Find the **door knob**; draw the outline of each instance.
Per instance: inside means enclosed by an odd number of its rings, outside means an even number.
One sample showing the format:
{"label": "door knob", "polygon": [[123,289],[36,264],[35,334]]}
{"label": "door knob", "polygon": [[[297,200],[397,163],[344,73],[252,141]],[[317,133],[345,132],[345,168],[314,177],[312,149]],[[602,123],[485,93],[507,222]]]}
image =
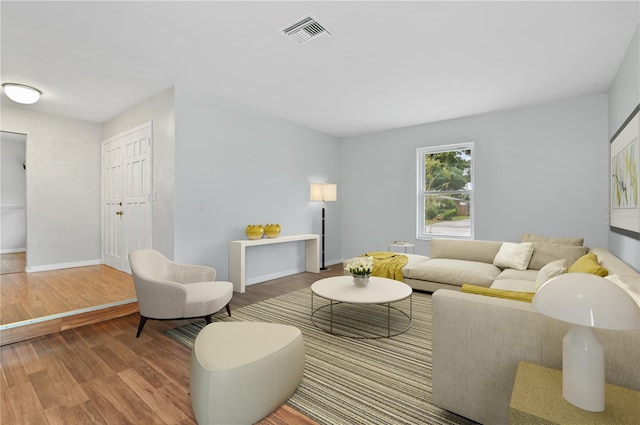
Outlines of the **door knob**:
{"label": "door knob", "polygon": [[124,212],[122,211],[116,211],[116,215],[123,215]]}

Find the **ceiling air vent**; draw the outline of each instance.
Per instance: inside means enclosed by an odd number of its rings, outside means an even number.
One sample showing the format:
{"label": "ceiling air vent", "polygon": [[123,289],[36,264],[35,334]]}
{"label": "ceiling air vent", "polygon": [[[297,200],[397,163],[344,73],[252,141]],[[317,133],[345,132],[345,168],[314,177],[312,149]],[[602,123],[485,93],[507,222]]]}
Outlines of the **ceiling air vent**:
{"label": "ceiling air vent", "polygon": [[313,16],[309,15],[294,22],[279,30],[281,34],[295,42],[297,44],[301,45],[320,38],[331,35],[328,28],[319,23]]}

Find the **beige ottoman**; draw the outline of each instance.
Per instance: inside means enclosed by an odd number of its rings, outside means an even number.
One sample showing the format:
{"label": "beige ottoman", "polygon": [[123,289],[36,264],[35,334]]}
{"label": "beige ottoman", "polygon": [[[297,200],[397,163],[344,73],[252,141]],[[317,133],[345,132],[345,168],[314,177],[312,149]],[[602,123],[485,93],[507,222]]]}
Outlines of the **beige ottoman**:
{"label": "beige ottoman", "polygon": [[190,387],[192,406],[198,423],[202,425],[225,424],[252,424],[269,415],[285,402],[297,389],[302,379],[305,359],[304,342],[299,328],[286,325],[256,322],[217,322],[204,327],[196,338],[192,353],[190,372]]}

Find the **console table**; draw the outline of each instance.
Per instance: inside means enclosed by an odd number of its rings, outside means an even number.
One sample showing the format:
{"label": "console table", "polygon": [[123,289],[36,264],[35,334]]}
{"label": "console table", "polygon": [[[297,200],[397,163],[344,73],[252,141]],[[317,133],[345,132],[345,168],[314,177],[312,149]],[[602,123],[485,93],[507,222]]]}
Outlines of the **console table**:
{"label": "console table", "polygon": [[305,241],[305,269],[307,272],[320,273],[319,258],[319,235],[315,234],[303,234],[301,235],[280,236],[275,238],[267,238],[255,240],[237,240],[229,242],[229,280],[233,283],[235,292],[244,293],[246,277],[245,274],[245,255],[247,247],[275,244],[288,242]]}
{"label": "console table", "polygon": [[606,383],[605,392],[605,412],[592,412],[581,409],[564,400],[562,393],[562,372],[560,371],[521,361],[518,367],[509,407],[509,424],[538,425],[579,424],[583,425],[628,424],[636,424],[640,415],[640,392]]}

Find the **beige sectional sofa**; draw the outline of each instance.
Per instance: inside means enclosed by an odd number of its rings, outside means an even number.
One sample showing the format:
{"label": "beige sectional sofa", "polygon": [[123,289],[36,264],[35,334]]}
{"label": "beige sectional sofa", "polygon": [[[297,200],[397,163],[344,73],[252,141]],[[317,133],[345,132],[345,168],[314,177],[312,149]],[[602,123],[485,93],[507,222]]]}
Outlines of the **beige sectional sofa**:
{"label": "beige sectional sofa", "polygon": [[[503,245],[502,241],[433,239],[430,243],[430,257],[422,257],[422,262],[417,258],[403,269],[404,281],[415,289],[434,292],[438,289],[458,289],[465,284],[517,291],[533,291],[539,269],[551,261],[561,258],[566,258],[568,267],[579,258],[589,252],[589,248],[582,246],[582,238],[558,238],[536,237],[536,235],[524,234],[523,241],[533,243],[533,253],[526,270],[518,270],[494,266],[494,259]],[[574,243],[570,245],[554,243],[559,241]]]}
{"label": "beige sectional sofa", "polygon": [[[600,265],[640,289],[640,274],[604,248],[585,248],[579,238],[549,238],[526,233],[521,240],[533,243],[533,253],[525,270],[499,267],[493,263],[504,242],[431,239],[430,257],[407,254],[408,262],[402,270],[405,282],[415,289],[433,292],[432,301],[432,388],[433,402],[440,407],[483,424],[492,425],[508,424],[509,403],[519,360],[560,370],[562,366],[562,339],[572,325],[539,314],[526,302],[461,292],[462,284],[468,284],[512,291],[535,292],[536,282],[540,269],[553,260],[565,258],[567,269],[579,258],[589,252],[597,255]],[[614,331],[595,329],[605,348],[606,374],[607,382],[640,391],[640,331]]]}
{"label": "beige sectional sofa", "polygon": [[[538,270],[492,270],[488,260],[495,248],[494,243],[485,243],[473,259],[485,263],[476,269],[470,264],[454,262],[462,267],[448,283],[438,282],[436,268],[427,275],[425,271],[407,270],[408,278],[426,288],[444,288],[448,285],[455,290],[440,289],[433,293],[432,375],[433,401],[438,406],[483,424],[507,424],[509,403],[518,364],[521,360],[557,369],[562,368],[562,339],[571,325],[545,316],[533,310],[530,303],[459,292],[458,284],[473,274],[470,270],[482,270],[474,284],[517,290],[526,290],[534,283]],[[596,329],[596,333],[605,347],[606,375],[607,382],[640,391],[640,331],[612,331]],[[601,265],[628,282],[640,287],[640,274],[605,249],[591,247],[590,252],[596,254]],[[419,276],[430,280],[415,279]],[[472,261],[468,258],[459,261]]]}

